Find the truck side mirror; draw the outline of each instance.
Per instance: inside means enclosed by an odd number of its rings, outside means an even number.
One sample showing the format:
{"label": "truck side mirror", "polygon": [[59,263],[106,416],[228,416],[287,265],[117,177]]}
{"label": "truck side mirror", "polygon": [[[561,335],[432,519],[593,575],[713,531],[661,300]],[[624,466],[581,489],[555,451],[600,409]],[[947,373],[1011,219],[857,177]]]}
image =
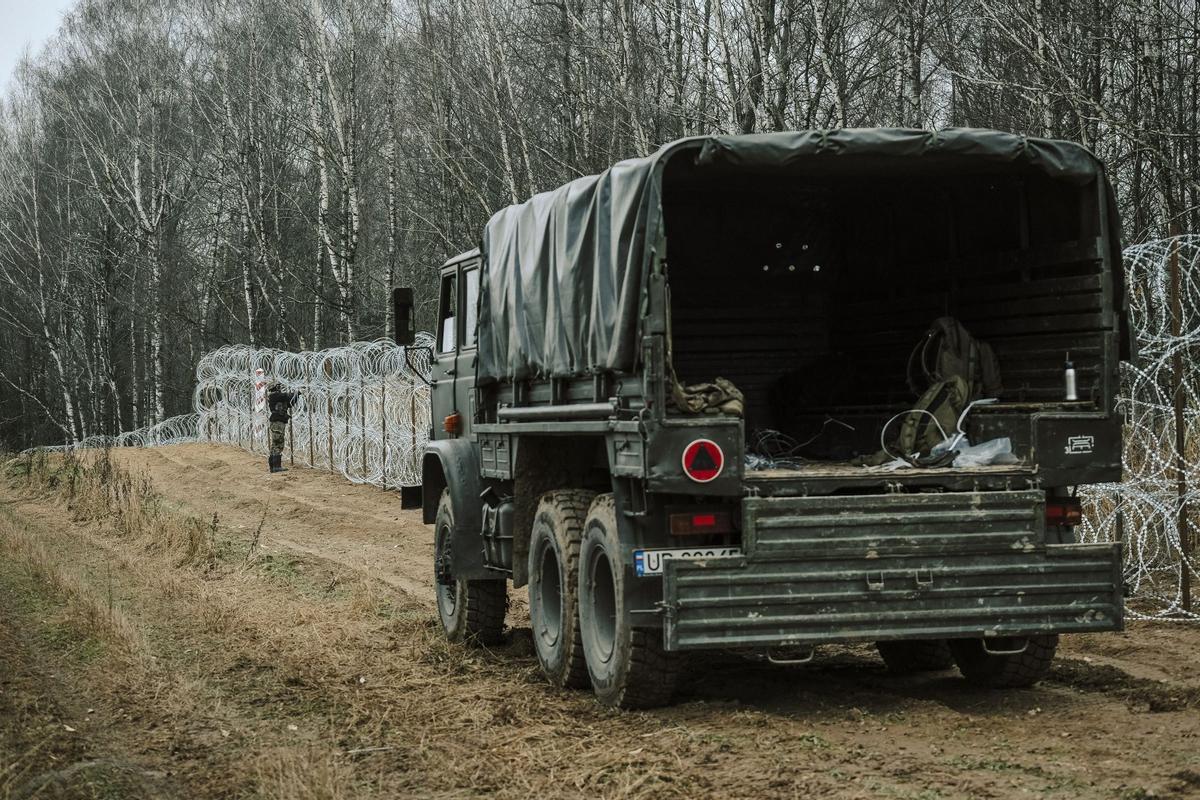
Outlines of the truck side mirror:
{"label": "truck side mirror", "polygon": [[393,289],[392,296],[394,332],[394,338],[397,345],[404,347],[412,346],[415,341],[415,323],[413,315],[413,289],[409,287]]}

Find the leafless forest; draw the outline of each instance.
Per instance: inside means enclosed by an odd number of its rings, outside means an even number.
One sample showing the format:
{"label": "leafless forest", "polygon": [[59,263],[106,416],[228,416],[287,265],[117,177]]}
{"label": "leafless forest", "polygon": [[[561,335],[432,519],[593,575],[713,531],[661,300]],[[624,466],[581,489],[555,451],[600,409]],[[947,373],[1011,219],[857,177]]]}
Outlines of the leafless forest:
{"label": "leafless forest", "polygon": [[0,112],[0,445],[51,443],[137,427],[191,408],[194,366],[203,352],[229,342],[312,349],[387,334],[386,292],[392,285],[413,284],[428,304],[435,269],[445,257],[472,246],[491,211],[685,135],[849,126],[982,126],[1082,141],[1105,159],[1120,196],[1127,243],[1200,226],[1200,4],[1147,0],[310,0],[82,0],[49,44],[20,67]]}

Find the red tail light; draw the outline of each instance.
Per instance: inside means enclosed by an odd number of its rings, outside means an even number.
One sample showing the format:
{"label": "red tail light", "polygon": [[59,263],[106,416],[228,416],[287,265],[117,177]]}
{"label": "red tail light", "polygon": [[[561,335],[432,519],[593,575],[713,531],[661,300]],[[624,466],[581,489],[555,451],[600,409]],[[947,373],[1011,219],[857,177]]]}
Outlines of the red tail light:
{"label": "red tail light", "polygon": [[1048,525],[1075,526],[1080,524],[1082,520],[1082,509],[1081,502],[1074,498],[1048,500],[1046,507],[1046,521]]}
{"label": "red tail light", "polygon": [[724,511],[705,511],[703,512],[677,513],[669,514],[669,527],[671,535],[677,536],[719,534],[732,533],[733,529],[731,513]]}

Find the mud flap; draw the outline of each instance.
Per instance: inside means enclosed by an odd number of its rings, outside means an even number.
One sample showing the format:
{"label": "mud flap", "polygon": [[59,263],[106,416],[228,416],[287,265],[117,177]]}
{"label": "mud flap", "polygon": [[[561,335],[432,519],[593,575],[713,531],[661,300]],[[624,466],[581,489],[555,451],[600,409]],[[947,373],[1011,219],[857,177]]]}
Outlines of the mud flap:
{"label": "mud flap", "polygon": [[422,486],[419,485],[415,486],[400,486],[401,509],[419,509],[423,507],[423,493]]}

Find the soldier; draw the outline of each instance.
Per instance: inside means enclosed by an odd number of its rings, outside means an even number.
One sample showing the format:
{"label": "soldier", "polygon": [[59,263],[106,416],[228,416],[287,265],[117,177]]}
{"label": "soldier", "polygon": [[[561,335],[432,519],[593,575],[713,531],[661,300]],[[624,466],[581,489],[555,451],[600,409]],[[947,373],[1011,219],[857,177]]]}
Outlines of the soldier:
{"label": "soldier", "polygon": [[269,424],[270,438],[270,453],[268,462],[271,473],[286,471],[281,464],[286,429],[290,421],[290,410],[297,400],[300,394],[285,392],[281,383],[275,382],[268,389],[267,405],[270,410]]}

